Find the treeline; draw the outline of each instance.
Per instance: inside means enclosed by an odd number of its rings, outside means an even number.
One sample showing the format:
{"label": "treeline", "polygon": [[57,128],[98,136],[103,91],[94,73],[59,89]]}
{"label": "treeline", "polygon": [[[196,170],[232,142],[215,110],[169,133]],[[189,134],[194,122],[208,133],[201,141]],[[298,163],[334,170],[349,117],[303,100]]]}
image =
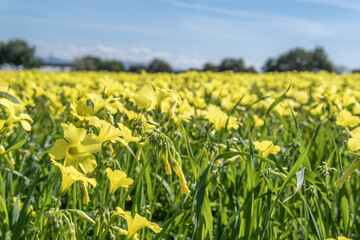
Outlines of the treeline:
{"label": "treeline", "polygon": [[166,72],[173,72],[172,66],[166,62],[160,59],[156,59],[151,60],[147,66],[139,64],[137,65],[130,65],[126,70],[122,61],[116,60],[103,60],[98,57],[90,56],[86,56],[75,60],[74,65],[74,69],[80,71],[110,71],[119,72],[126,71],[136,73],[141,73],[143,70],[149,73]]}
{"label": "treeline", "polygon": [[[308,51],[302,48],[294,48],[276,57],[268,59],[261,68],[262,72],[275,72],[298,71],[313,71],[311,72],[324,71],[332,72],[336,71],[336,66],[332,63],[324,49],[321,47],[317,47],[312,51]],[[162,59],[152,59],[149,64],[140,64],[130,65],[126,69],[122,61],[114,59],[104,59],[94,56],[85,56],[80,58],[75,59],[71,66],[73,70],[84,71],[107,71],[120,72],[125,71],[137,73],[144,71],[151,73],[162,72],[175,72],[170,64]],[[35,47],[30,47],[25,41],[16,39],[5,42],[0,42],[0,65],[5,63],[17,66],[22,66],[28,68],[40,67],[44,65],[49,65],[49,63],[44,62],[40,59],[35,57]],[[201,69],[188,69],[190,70],[219,72],[228,71],[257,73],[255,66],[247,66],[242,58],[224,58],[218,65],[210,62],[205,63]],[[352,72],[360,72],[360,69],[356,69]]]}
{"label": "treeline", "polygon": [[0,64],[10,64],[16,66],[22,66],[25,68],[33,68],[41,66],[43,63],[41,59],[35,57],[35,47],[29,47],[27,43],[25,41],[15,39],[17,40],[10,40],[7,42],[0,42]]}

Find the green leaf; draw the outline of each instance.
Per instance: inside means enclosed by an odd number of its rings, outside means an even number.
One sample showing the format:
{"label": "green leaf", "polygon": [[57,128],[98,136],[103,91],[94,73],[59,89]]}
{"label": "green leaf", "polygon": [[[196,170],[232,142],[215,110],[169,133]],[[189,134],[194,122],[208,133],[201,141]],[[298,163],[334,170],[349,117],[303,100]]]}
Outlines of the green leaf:
{"label": "green leaf", "polygon": [[284,203],[291,199],[301,188],[303,184],[304,180],[304,176],[305,168],[301,170],[296,173],[297,179],[297,186],[295,191],[290,197],[286,198],[283,202]]}
{"label": "green leaf", "polygon": [[12,232],[13,233],[12,240],[19,240],[21,236],[22,231],[26,225],[27,216],[26,218],[28,208],[29,208],[31,200],[33,196],[37,185],[40,179],[41,173],[37,172],[39,173],[35,174],[37,176],[33,184],[32,183],[32,188],[28,194],[26,199],[23,204],[18,220]]}
{"label": "green leaf", "polygon": [[7,97],[13,101],[14,102],[18,104],[20,104],[20,102],[13,96],[12,95],[5,92],[0,91],[0,95],[3,95]]}
{"label": "green leaf", "polygon": [[305,199],[304,200],[307,212],[308,213],[310,217],[309,220],[310,218],[309,225],[310,223],[310,228],[311,228],[313,232],[315,232],[318,238],[318,239],[322,240],[323,238],[323,237],[320,232],[319,226],[318,225],[310,207]]}
{"label": "green leaf", "polygon": [[272,103],[266,113],[266,117],[268,117],[270,113],[276,106],[277,105],[284,99],[291,86],[290,84],[289,86],[285,92]]}
{"label": "green leaf", "polygon": [[5,233],[9,231],[9,220],[8,213],[5,201],[4,200],[0,194],[0,214],[1,214],[0,216],[2,223],[4,231],[3,233],[5,234]]}
{"label": "green leaf", "polygon": [[18,149],[23,145],[26,143],[27,139],[22,139],[22,140],[11,146],[6,149],[4,153],[0,154],[0,158],[1,157],[8,153],[9,152],[14,151],[12,150]]}

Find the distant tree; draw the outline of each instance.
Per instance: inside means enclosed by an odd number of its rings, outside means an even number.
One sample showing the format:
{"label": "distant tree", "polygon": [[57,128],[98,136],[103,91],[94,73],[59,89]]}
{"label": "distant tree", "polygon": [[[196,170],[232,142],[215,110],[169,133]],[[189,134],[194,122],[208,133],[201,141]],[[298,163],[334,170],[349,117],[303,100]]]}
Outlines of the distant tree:
{"label": "distant tree", "polygon": [[265,64],[262,68],[263,72],[278,72],[279,70],[277,65],[277,61],[275,59],[272,58],[268,59],[265,63]]}
{"label": "distant tree", "polygon": [[79,59],[75,59],[75,64],[74,62],[75,68],[76,70],[85,71],[96,71],[98,70],[101,63],[101,59],[97,57],[91,56],[86,56]]}
{"label": "distant tree", "polygon": [[360,73],[360,69],[355,69],[351,71],[353,72],[351,73]]}
{"label": "distant tree", "polygon": [[244,72],[246,68],[244,63],[243,59],[228,58],[224,58],[226,59],[223,59],[219,66],[219,71],[226,71],[231,70],[234,72]]}
{"label": "distant tree", "polygon": [[9,40],[9,41],[5,43],[1,43],[0,48],[0,64],[6,63],[11,64],[17,66],[24,66],[22,67],[27,68],[38,67],[41,63],[41,61],[35,57],[34,52],[35,54],[35,49],[34,47],[30,47],[25,41],[17,39],[13,40]]}
{"label": "distant tree", "polygon": [[316,47],[314,51],[313,50],[312,61],[313,66],[312,67],[312,71],[316,71],[324,70],[330,72],[334,71],[334,67],[330,60],[329,59],[325,51],[322,47]]}
{"label": "distant tree", "polygon": [[253,73],[257,73],[257,71],[254,66],[249,66],[251,67],[247,67],[247,71],[245,72]]}
{"label": "distant tree", "polygon": [[203,71],[207,71],[218,72],[219,68],[217,65],[209,62],[205,63],[205,64],[203,68]]}
{"label": "distant tree", "polygon": [[314,51],[307,51],[302,48],[296,48],[292,49],[285,53],[281,55],[276,59],[271,58],[266,61],[262,69],[265,72],[275,72],[298,71],[314,71],[316,72],[322,70],[328,71],[330,72],[334,70],[334,66],[329,59],[323,48],[317,46]]}
{"label": "distant tree", "polygon": [[218,68],[220,72],[230,70],[234,72],[256,72],[255,68],[251,66],[250,67],[246,67],[244,60],[240,58],[239,59],[233,58],[226,58],[224,59],[223,59]]}
{"label": "distant tree", "polygon": [[169,64],[163,60],[155,58],[149,64],[147,68],[147,72],[151,73],[164,72],[169,72],[167,73],[173,72],[172,68],[171,68],[170,64]]}
{"label": "distant tree", "polygon": [[146,70],[146,67],[143,65],[131,65],[128,70],[128,72],[137,73],[141,73],[141,72]]}
{"label": "distant tree", "polygon": [[120,72],[125,70],[124,66],[122,62],[117,60],[101,60],[97,68],[97,70],[103,70],[115,72]]}
{"label": "distant tree", "polygon": [[5,63],[5,59],[3,55],[3,51],[4,43],[2,42],[0,42],[0,65]]}

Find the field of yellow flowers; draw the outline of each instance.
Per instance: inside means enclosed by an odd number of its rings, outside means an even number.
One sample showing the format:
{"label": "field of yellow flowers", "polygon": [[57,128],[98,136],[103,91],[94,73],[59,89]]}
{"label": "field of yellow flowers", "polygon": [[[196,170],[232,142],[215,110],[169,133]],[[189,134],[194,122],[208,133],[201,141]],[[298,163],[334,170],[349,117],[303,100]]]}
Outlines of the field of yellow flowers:
{"label": "field of yellow flowers", "polygon": [[360,239],[360,181],[359,174],[360,158],[360,74],[300,73],[236,74],[232,73],[190,72],[175,74],[68,72],[53,73],[35,71],[0,72],[0,239],[211,239]]}

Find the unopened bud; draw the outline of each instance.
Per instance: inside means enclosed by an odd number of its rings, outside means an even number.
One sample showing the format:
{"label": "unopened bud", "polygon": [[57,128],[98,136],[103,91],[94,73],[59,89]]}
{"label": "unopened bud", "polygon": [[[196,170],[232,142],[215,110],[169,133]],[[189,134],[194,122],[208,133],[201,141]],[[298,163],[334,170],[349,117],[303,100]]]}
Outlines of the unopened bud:
{"label": "unopened bud", "polygon": [[80,210],[76,209],[72,209],[71,212],[73,212],[77,217],[90,223],[95,224],[95,221],[91,218],[84,212]]}

